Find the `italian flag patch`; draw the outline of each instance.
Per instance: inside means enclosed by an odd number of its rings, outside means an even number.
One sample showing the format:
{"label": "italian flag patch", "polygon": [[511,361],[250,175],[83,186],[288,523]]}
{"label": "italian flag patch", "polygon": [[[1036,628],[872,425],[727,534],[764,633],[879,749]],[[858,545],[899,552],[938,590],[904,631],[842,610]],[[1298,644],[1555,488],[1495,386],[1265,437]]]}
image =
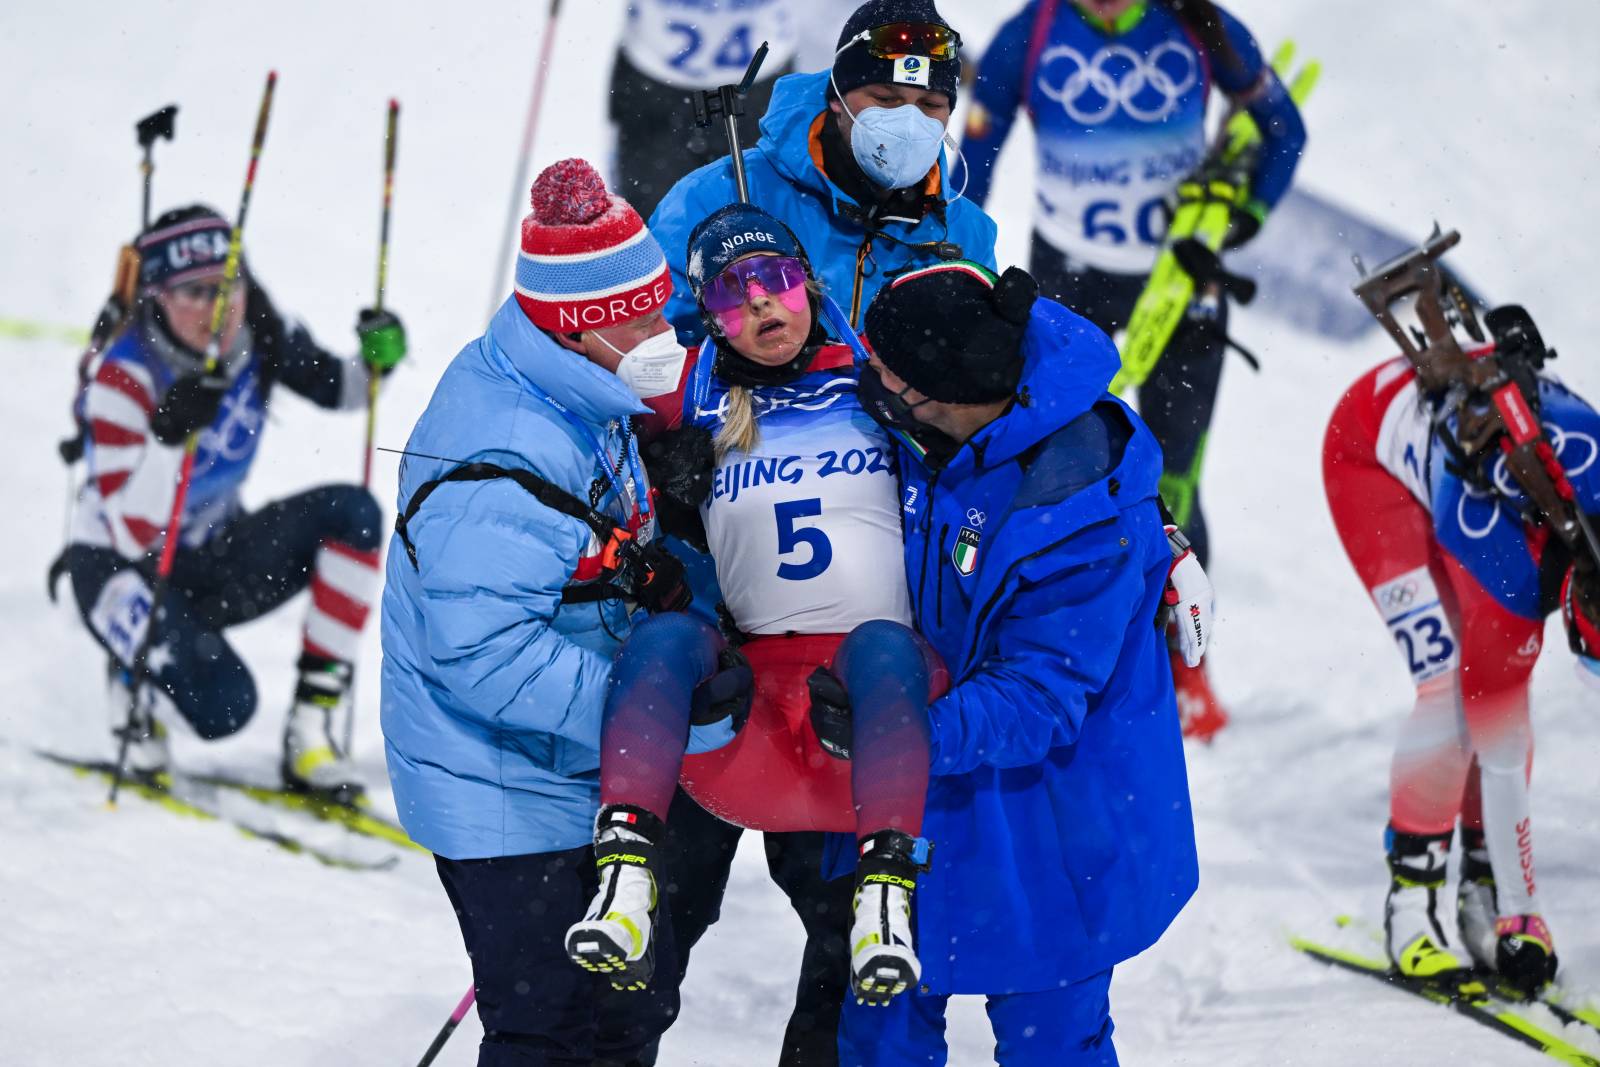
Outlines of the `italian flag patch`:
{"label": "italian flag patch", "polygon": [[963,576],[969,576],[975,571],[977,551],[981,538],[979,531],[970,527],[963,527],[952,550],[951,560],[957,572]]}

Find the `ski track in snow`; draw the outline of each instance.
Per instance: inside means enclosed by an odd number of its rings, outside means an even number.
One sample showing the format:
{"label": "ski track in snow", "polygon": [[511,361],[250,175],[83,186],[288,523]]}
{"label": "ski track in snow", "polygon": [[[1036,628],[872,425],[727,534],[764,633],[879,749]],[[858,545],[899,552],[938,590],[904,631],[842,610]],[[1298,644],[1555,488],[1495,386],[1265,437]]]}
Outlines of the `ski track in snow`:
{"label": "ski track in snow", "polygon": [[[230,6],[173,1],[130,8],[100,0],[71,10],[17,6],[0,13],[0,84],[5,96],[0,316],[88,325],[139,205],[131,121],[168,101],[181,104],[176,141],[157,146],[156,209],[196,197],[233,211],[262,74],[275,65],[282,78],[246,239],[251,263],[281,305],[303,315],[326,344],[354,351],[353,315],[371,297],[383,105],[391,94],[403,103],[389,300],[410,326],[415,358],[392,379],[380,409],[380,443],[398,448],[450,355],[481,329],[544,5],[337,7],[291,1],[252,22]],[[0,339],[8,386],[0,396],[6,508],[0,515],[0,615],[9,641],[0,663],[0,915],[0,1061],[22,1064],[402,1064],[414,1062],[469,981],[458,933],[427,857],[406,854],[394,871],[353,875],[130,799],[108,814],[96,787],[32,757],[31,746],[90,754],[105,751],[101,661],[70,610],[40,597],[43,571],[59,545],[64,488],[53,445],[64,429],[75,351],[60,342]],[[1390,747],[1410,697],[1403,670],[1336,542],[1318,480],[1321,429],[1342,389],[1388,352],[1382,340],[1334,348],[1243,311],[1234,332],[1265,359],[1262,375],[1231,364],[1213,431],[1206,488],[1222,614],[1212,674],[1235,719],[1213,748],[1190,750],[1203,888],[1156,949],[1120,969],[1111,994],[1123,1062],[1245,1065],[1389,1062],[1424,1051],[1444,1063],[1548,1063],[1469,1022],[1308,962],[1286,946],[1287,932],[1324,933],[1339,911],[1378,919],[1385,878],[1381,852]],[[1327,68],[1306,115],[1312,138],[1301,181],[1418,236],[1434,218],[1465,233],[1454,259],[1492,299],[1524,301],[1563,356],[1554,368],[1594,397],[1600,378],[1583,346],[1600,328],[1591,292],[1600,205],[1591,179],[1600,151],[1587,119],[1600,101],[1600,76],[1580,42],[1600,40],[1600,10],[1589,6],[1238,0],[1232,5],[1269,48],[1288,34]],[[1600,989],[1600,908],[1594,773],[1600,754],[1595,695],[1580,689],[1555,624],[1533,690],[1538,747],[1534,797],[1542,891],[1570,986]],[[663,1042],[663,1067],[772,1063],[791,993],[801,934],[754,848],[745,848],[721,922],[697,951],[680,1023]],[[566,5],[536,163],[577,154],[605,162],[604,86],[622,0]],[[258,675],[262,710],[246,731],[214,746],[178,737],[177,758],[187,767],[272,776],[300,621],[299,604],[232,634]],[[277,402],[246,501],[255,506],[309,483],[359,477],[361,419],[325,415],[283,393]],[[991,208],[1002,223],[1001,262],[1026,262],[1031,143],[1021,128],[1006,152]],[[382,779],[374,624],[360,671],[358,751],[375,781]],[[979,1000],[960,999],[951,1011],[952,1064],[989,1063],[992,1044]],[[977,51],[1014,4],[945,0],[943,7]],[[479,1026],[470,1016],[438,1062],[471,1064]],[[391,507],[395,460],[379,454],[376,481]]]}

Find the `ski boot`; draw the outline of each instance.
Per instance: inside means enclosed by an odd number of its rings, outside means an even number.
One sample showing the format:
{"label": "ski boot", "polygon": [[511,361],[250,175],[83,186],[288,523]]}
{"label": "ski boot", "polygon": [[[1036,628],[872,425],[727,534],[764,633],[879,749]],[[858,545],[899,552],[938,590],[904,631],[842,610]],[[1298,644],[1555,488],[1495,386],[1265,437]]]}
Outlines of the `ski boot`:
{"label": "ski boot", "polygon": [[286,722],[281,770],[286,789],[321,796],[333,802],[351,806],[359,805],[365,787],[348,755],[340,750],[333,736],[337,711],[346,707],[353,674],[352,664],[303,652],[298,662],[299,677],[294,700]]}
{"label": "ski boot", "polygon": [[145,682],[135,707],[131,699],[132,672],[114,659],[109,666],[108,689],[108,711],[115,754],[123,751],[123,738],[127,739],[124,770],[131,777],[153,783],[170,770],[170,756],[167,731],[153,713],[158,694],[153,683]]}
{"label": "ski boot", "polygon": [[1497,935],[1495,930],[1497,911],[1496,886],[1482,831],[1462,828],[1463,857],[1460,866],[1457,899],[1457,927],[1458,935],[1477,966],[1484,969],[1494,969],[1496,960]]}
{"label": "ski boot", "polygon": [[607,975],[613,987],[619,990],[644,990],[653,973],[655,958],[653,932],[658,903],[657,878],[657,845],[666,835],[663,822],[648,810],[628,805],[607,805],[597,817],[594,853],[601,883],[583,919],[569,928],[566,939],[567,954],[578,966],[590,972]]}
{"label": "ski boot", "polygon": [[860,840],[851,932],[851,985],[859,1003],[881,1006],[916,983],[921,975],[911,928],[910,906],[918,873],[928,871],[928,842],[896,830],[882,830]]}
{"label": "ski boot", "polygon": [[1210,743],[1216,734],[1228,724],[1229,717],[1210,687],[1204,663],[1194,668],[1189,668],[1178,650],[1170,650],[1171,664],[1183,737]]}
{"label": "ski boot", "polygon": [[1549,928],[1539,914],[1503,916],[1495,922],[1496,943],[1495,968],[1503,982],[1521,997],[1533,999],[1555,977],[1558,962]]}
{"label": "ski boot", "polygon": [[1386,950],[1395,969],[1403,976],[1432,979],[1449,979],[1465,975],[1469,965],[1450,949],[1436,912],[1438,893],[1444,887],[1451,834],[1423,835],[1399,832],[1391,826],[1387,830],[1388,857],[1391,879],[1385,910]]}

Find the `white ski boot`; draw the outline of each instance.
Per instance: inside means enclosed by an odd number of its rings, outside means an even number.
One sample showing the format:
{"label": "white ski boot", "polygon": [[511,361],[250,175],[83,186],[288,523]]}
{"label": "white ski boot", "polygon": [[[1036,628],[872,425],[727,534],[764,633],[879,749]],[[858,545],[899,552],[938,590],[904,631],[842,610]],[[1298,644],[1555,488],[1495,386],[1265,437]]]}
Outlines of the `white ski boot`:
{"label": "white ski boot", "polygon": [[334,740],[334,728],[341,708],[348,714],[347,704],[353,671],[349,663],[306,654],[301,655],[298,665],[300,673],[294,701],[286,722],[281,772],[286,789],[320,795],[337,803],[356,806],[364,793],[365,786],[348,756]]}
{"label": "white ski boot", "polygon": [[851,933],[851,984],[859,1003],[881,1006],[918,982],[921,966],[915,952],[910,910],[917,874],[927,870],[928,842],[896,830],[882,830],[860,841]]}
{"label": "white ski boot", "polygon": [[150,781],[170,771],[171,762],[166,729],[154,714],[155,705],[161,697],[152,681],[141,686],[138,703],[130,717],[132,675],[130,670],[113,660],[110,665],[108,683],[108,710],[114,753],[121,752],[124,735],[127,739],[124,769],[130,776]]}
{"label": "white ski boot", "polygon": [[1495,879],[1482,832],[1462,829],[1463,854],[1460,867],[1457,897],[1457,930],[1461,941],[1478,967],[1493,970],[1496,960],[1497,936],[1496,932],[1497,904]]}
{"label": "white ski boot", "polygon": [[1388,831],[1391,883],[1386,902],[1385,924],[1386,946],[1390,960],[1400,974],[1412,977],[1436,978],[1467,970],[1469,965],[1450,949],[1436,912],[1438,893],[1444,887],[1451,834],[1421,835],[1397,831],[1391,826]]}
{"label": "white ski boot", "polygon": [[654,971],[654,920],[658,904],[656,844],[664,838],[665,828],[659,817],[644,809],[627,805],[607,805],[597,817],[594,852],[599,875],[599,889],[581,921],[570,927],[566,939],[567,954],[578,966],[590,972],[608,975],[613,987],[620,990],[643,990]]}

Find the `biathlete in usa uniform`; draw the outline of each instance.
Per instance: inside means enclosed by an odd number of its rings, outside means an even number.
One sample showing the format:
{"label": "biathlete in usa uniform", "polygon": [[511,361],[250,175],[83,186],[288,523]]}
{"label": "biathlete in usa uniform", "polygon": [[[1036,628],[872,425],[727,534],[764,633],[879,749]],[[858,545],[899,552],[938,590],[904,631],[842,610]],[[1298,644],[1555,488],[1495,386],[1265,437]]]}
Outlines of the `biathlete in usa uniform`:
{"label": "biathlete in usa uniform", "polygon": [[[699,513],[738,649],[735,655],[717,629],[687,615],[661,615],[640,625],[618,656],[603,731],[597,853],[602,885],[589,914],[569,934],[569,951],[581,965],[614,972],[622,984],[649,972],[657,845],[678,783],[707,810],[736,825],[764,830],[852,832],[859,842],[850,974],[857,998],[885,1001],[915,983],[919,972],[909,930],[909,902],[927,852],[919,836],[929,772],[927,701],[944,686],[943,669],[910,627],[896,473],[887,436],[858,406],[855,346],[830,339],[830,329],[850,337],[845,315],[817,290],[799,242],[778,219],[749,205],[731,205],[709,216],[691,238],[688,275],[711,331],[694,367],[663,493]],[[705,681],[714,701],[718,673],[738,673],[753,672],[753,693],[731,740],[719,749],[684,758],[688,726],[722,714],[716,707],[698,714],[691,693]]]}
{"label": "biathlete in usa uniform", "polygon": [[705,129],[694,124],[694,94],[740,80],[757,48],[765,41],[769,49],[756,81],[744,98],[745,114],[738,121],[741,144],[754,140],[777,78],[788,72],[800,38],[793,0],[631,0],[613,67],[610,92],[610,117],[615,129],[617,190],[646,218],[680,177],[727,154],[721,122]]}
{"label": "biathlete in usa uniform", "polygon": [[[239,495],[254,462],[273,386],[283,385],[322,407],[344,410],[364,405],[371,374],[386,373],[405,355],[404,329],[390,313],[363,312],[359,323],[363,360],[340,359],[318,346],[303,325],[280,315],[248,269],[239,278],[221,340],[223,354],[216,374],[203,371],[211,319],[229,243],[230,224],[212,210],[197,206],[166,212],[138,239],[140,286],[127,330],[109,346],[89,376],[75,412],[84,431],[88,476],[77,500],[69,544],[61,560],[89,631],[112,656],[111,716],[115,733],[128,724],[130,669],[149,628],[155,559],[165,536],[179,538],[167,596],[161,604],[147,660],[149,677],[130,728],[128,765],[137,772],[157,773],[169,762],[165,729],[157,713],[171,711],[207,741],[242,729],[257,709],[256,685],[247,667],[222,636],[225,629],[258,618],[309,586],[312,596],[303,632],[298,684],[285,731],[282,771],[286,784],[352,799],[362,784],[329,728],[347,702],[360,635],[377,592],[381,513],[372,495],[357,485],[326,485],[246,513]],[[198,433],[192,479],[177,530],[166,532],[187,437]]]}
{"label": "biathlete in usa uniform", "polygon": [[[1386,908],[1387,945],[1392,961],[1404,974],[1427,975],[1484,965],[1532,992],[1555,974],[1556,960],[1537,891],[1529,797],[1533,747],[1528,685],[1542,646],[1545,617],[1562,603],[1587,678],[1594,679],[1594,594],[1563,543],[1532,515],[1527,494],[1511,477],[1499,445],[1474,451],[1461,427],[1487,396],[1427,389],[1405,357],[1383,363],[1360,378],[1335,407],[1324,442],[1323,472],[1328,501],[1345,547],[1412,676],[1417,696],[1393,754],[1387,850],[1392,877]],[[1495,360],[1536,412],[1581,509],[1600,511],[1600,413],[1539,369],[1548,354],[1521,308],[1499,308],[1486,316],[1495,343],[1463,347],[1471,361]],[[1454,949],[1435,910],[1458,820],[1462,852],[1456,924],[1460,939]]]}
{"label": "biathlete in usa uniform", "polygon": [[[1244,25],[1208,0],[1032,0],[999,31],[981,61],[962,149],[971,171],[967,195],[982,205],[991,190],[994,165],[1020,108],[1027,110],[1036,134],[1035,216],[1030,269],[1045,295],[1065,304],[1110,334],[1126,326],[1165,235],[1170,202],[1182,181],[1199,167],[1206,155],[1206,108],[1213,87],[1254,118],[1263,135],[1260,151],[1249,177],[1249,199],[1234,216],[1228,247],[1248,241],[1289,186],[1306,138],[1299,112]],[[1203,564],[1209,560],[1208,536],[1199,496],[1199,479],[1224,357],[1228,306],[1219,294],[1198,294],[1168,348],[1138,392],[1138,409],[1163,449],[1162,496]],[[1173,659],[1187,734],[1208,736],[1226,721],[1200,671],[1186,671]]]}

